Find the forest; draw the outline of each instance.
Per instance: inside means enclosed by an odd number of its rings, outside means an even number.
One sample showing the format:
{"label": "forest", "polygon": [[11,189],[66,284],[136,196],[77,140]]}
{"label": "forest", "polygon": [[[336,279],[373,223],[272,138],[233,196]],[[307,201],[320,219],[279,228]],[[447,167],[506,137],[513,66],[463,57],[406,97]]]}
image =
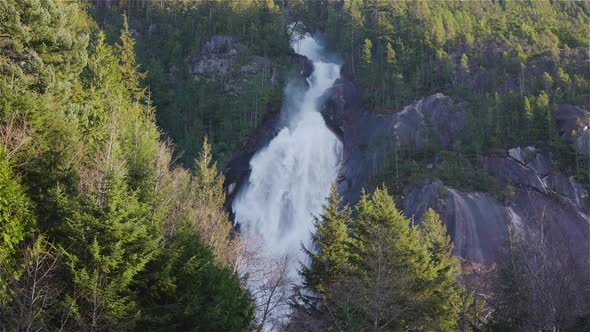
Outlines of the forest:
{"label": "forest", "polygon": [[[487,193],[501,202],[512,202],[518,186],[501,182],[484,168],[485,157],[503,155],[508,148],[533,145],[550,153],[558,170],[587,190],[590,179],[590,157],[567,140],[581,136],[583,130],[562,134],[556,122],[556,111],[563,103],[590,110],[590,1],[438,1],[170,0],[152,1],[130,0],[0,0],[0,331],[587,331],[590,327],[590,267],[587,255],[581,268],[548,239],[542,220],[523,233],[509,225],[497,262],[491,264],[453,255],[454,244],[442,213],[430,208],[417,220],[403,214],[403,199],[409,187],[431,179],[441,179],[449,187]],[[266,123],[280,116],[286,85],[296,74],[300,59],[289,43],[294,31],[319,35],[342,65],[341,76],[356,83],[361,92],[361,106],[370,113],[386,117],[425,96],[440,92],[468,102],[463,137],[448,148],[433,138],[422,150],[403,145],[384,156],[384,166],[374,173],[357,203],[344,200],[335,184],[314,221],[311,246],[301,245],[307,262],[298,262],[298,283],[287,275],[286,261],[269,256],[234,224],[225,172],[231,172],[232,157],[257,151]],[[220,55],[211,46],[218,36],[231,36],[231,49]],[[590,120],[587,110],[575,126],[586,131]]]}

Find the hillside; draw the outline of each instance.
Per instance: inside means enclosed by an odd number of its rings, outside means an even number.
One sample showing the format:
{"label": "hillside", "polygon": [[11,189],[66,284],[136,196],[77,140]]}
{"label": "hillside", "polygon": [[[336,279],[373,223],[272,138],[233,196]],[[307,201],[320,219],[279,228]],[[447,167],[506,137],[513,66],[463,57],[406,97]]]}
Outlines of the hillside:
{"label": "hillside", "polygon": [[584,331],[590,329],[590,192],[590,1],[499,1],[483,2],[254,0],[250,1],[32,0],[0,0],[0,330],[147,331]]}

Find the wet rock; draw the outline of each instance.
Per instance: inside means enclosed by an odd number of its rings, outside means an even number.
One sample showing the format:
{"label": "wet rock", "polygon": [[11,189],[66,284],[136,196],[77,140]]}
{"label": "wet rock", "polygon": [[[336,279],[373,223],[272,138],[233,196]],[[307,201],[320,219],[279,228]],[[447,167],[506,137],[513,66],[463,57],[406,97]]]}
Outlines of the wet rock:
{"label": "wet rock", "polygon": [[489,157],[484,160],[484,169],[488,172],[495,175],[507,183],[522,187],[529,187],[547,195],[547,190],[543,182],[535,171],[525,166],[510,158]]}
{"label": "wet rock", "polygon": [[418,224],[421,220],[423,213],[429,208],[435,209],[441,216],[454,243],[454,254],[470,260],[492,262],[496,260],[501,246],[506,237],[507,227],[513,218],[512,211],[504,206],[497,200],[487,194],[477,193],[467,193],[450,188],[446,188],[441,181],[437,180],[406,193],[403,203],[404,214]]}
{"label": "wet rock", "polygon": [[324,93],[325,102],[322,113],[327,126],[342,140],[344,132],[344,127],[347,122],[351,121],[355,114],[351,114],[350,110],[358,106],[360,99],[360,90],[350,81],[339,77],[335,82],[333,86]]}
{"label": "wet rock", "polygon": [[306,57],[302,55],[297,54],[294,56],[298,65],[298,75],[302,78],[306,78],[310,77],[313,72],[314,69],[313,62]]}
{"label": "wet rock", "polygon": [[[441,181],[437,180],[414,189],[404,195],[404,214],[419,224],[425,210],[432,207],[440,214],[455,244],[454,254],[473,260],[490,262],[497,261],[500,249],[506,238],[508,225],[512,225],[518,232],[529,232],[542,229],[548,241],[555,243],[563,255],[571,256],[579,267],[584,266],[589,246],[588,210],[580,210],[572,200],[562,200],[560,195],[546,194],[528,188],[518,189],[510,205],[505,205],[488,194],[463,192],[452,188],[446,188]],[[570,189],[567,180],[560,184],[566,186],[564,193]],[[570,191],[567,195],[580,196]]]}

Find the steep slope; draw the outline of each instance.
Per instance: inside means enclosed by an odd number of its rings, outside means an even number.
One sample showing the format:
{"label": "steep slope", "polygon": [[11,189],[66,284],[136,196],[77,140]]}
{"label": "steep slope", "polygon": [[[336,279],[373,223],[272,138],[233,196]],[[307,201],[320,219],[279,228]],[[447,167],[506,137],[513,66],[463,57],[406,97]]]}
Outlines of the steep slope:
{"label": "steep slope", "polygon": [[[505,189],[499,193],[490,188],[488,192],[475,192],[447,187],[437,178],[437,170],[445,166],[435,158],[426,165],[414,165],[432,171],[417,179],[416,183],[404,183],[400,196],[403,200],[404,213],[418,222],[426,209],[433,208],[441,214],[455,243],[455,253],[471,260],[492,262],[498,259],[499,250],[506,238],[508,225],[513,226],[524,232],[542,223],[549,239],[555,243],[563,243],[564,254],[574,257],[580,269],[587,269],[586,259],[589,246],[589,214],[590,200],[587,187],[561,172],[549,152],[530,147],[513,149],[505,152],[505,157],[483,157],[481,168],[494,186]],[[441,93],[423,98],[396,113],[381,115],[368,112],[361,107],[359,101],[360,94],[353,83],[345,79],[339,79],[331,90],[325,93],[327,100],[323,112],[326,122],[343,142],[343,165],[338,179],[339,189],[346,202],[354,204],[360,196],[362,188],[372,187],[371,178],[383,170],[395,166],[385,162],[386,157],[397,151],[401,163],[403,150],[417,155],[435,141],[439,149],[451,150],[462,137],[464,133],[467,103],[456,102]]]}

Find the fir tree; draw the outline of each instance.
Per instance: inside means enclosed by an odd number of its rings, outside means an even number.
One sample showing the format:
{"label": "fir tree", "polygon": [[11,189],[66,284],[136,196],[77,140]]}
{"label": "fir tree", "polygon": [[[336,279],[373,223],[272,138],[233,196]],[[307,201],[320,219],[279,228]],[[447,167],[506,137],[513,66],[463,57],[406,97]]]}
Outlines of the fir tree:
{"label": "fir tree", "polygon": [[430,259],[430,267],[436,276],[430,280],[431,296],[431,305],[428,311],[437,322],[439,331],[453,331],[457,329],[458,311],[460,299],[460,289],[456,280],[460,272],[459,262],[452,254],[453,244],[445,226],[442,222],[439,215],[433,209],[428,209],[424,214],[419,228],[422,241],[426,246]]}
{"label": "fir tree", "polygon": [[116,46],[118,47],[120,54],[119,58],[120,60],[120,69],[123,81],[123,85],[126,91],[130,91],[135,99],[138,100],[144,95],[145,90],[139,88],[139,81],[145,77],[145,74],[140,72],[139,66],[136,62],[136,58],[134,48],[135,42],[129,30],[127,16],[124,12],[123,17],[123,27],[120,38],[121,44]]}
{"label": "fir tree", "polygon": [[348,265],[348,253],[351,244],[348,235],[348,230],[351,220],[351,209],[347,206],[341,207],[342,199],[338,197],[337,186],[333,185],[331,191],[328,204],[324,206],[324,212],[320,217],[315,219],[314,226],[315,230],[311,237],[315,249],[302,247],[308,258],[308,264],[302,264],[300,273],[303,278],[303,284],[305,288],[311,291],[321,293],[325,291],[326,287],[337,281],[344,273]]}

